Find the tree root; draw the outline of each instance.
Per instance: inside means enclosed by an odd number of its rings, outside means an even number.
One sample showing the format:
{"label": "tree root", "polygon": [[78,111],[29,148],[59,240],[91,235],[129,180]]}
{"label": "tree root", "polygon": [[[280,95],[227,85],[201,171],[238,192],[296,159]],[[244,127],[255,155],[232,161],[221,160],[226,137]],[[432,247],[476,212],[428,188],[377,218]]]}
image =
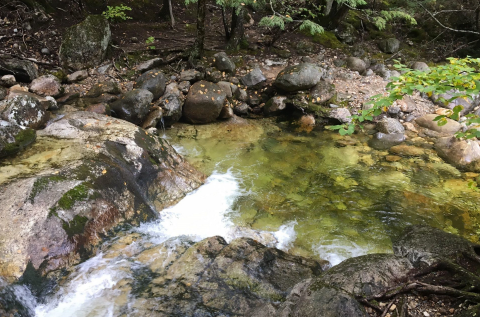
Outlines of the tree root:
{"label": "tree root", "polygon": [[480,290],[480,278],[476,275],[457,264],[449,261],[440,261],[417,273],[414,277],[421,277],[433,272],[445,270],[450,272],[450,273],[459,275],[462,279],[465,284],[473,286],[475,290]]}

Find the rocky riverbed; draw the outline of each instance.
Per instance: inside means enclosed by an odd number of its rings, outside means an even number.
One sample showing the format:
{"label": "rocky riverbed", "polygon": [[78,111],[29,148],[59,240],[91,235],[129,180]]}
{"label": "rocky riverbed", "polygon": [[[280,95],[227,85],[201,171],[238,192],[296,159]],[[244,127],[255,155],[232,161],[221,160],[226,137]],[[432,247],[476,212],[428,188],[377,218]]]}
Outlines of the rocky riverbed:
{"label": "rocky riverbed", "polygon": [[[204,59],[196,69],[171,69],[159,57],[136,65],[134,74],[121,71],[114,63],[95,66],[81,56],[94,55],[97,64],[103,59],[110,35],[109,27],[98,17],[94,46],[66,41],[61,52],[64,69],[74,69],[67,76],[41,75],[33,62],[12,57],[2,58],[2,72],[10,73],[0,79],[0,225],[0,313],[9,316],[371,316],[474,316],[478,288],[480,216],[478,206],[480,194],[468,187],[480,177],[480,148],[477,140],[457,140],[452,134],[466,128],[463,117],[439,127],[433,118],[462,101],[463,116],[479,110],[476,97],[443,105],[435,94],[431,99],[417,94],[400,100],[354,135],[344,137],[324,129],[328,125],[349,122],[351,116],[367,106],[370,96],[385,93],[385,84],[399,73],[378,61],[343,55],[327,50],[301,58],[229,56],[223,51]],[[81,24],[69,30],[72,38],[91,36]],[[429,71],[426,63],[412,63],[414,69]]]}

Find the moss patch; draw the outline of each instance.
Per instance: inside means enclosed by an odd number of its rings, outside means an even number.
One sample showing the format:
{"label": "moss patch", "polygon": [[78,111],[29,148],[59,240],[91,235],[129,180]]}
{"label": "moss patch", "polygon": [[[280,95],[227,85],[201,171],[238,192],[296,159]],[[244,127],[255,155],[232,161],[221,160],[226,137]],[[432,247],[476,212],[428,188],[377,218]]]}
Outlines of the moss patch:
{"label": "moss patch", "polygon": [[[5,156],[6,156],[14,154],[23,149],[32,143],[36,140],[36,134],[35,130],[28,128],[22,130],[16,135],[15,136],[15,142],[11,143],[8,143],[4,144],[4,149],[1,151],[5,153],[4,157]],[[1,158],[4,155],[0,155]]]}
{"label": "moss patch", "polygon": [[324,33],[314,35],[312,38],[313,42],[321,44],[322,46],[334,49],[343,49],[347,47],[347,46],[339,41],[333,32],[328,31],[322,32]]}
{"label": "moss patch", "polygon": [[89,188],[83,183],[66,192],[58,202],[58,206],[63,209],[68,210],[72,208],[76,201],[83,200],[87,199],[88,197]]}
{"label": "moss patch", "polygon": [[80,234],[84,232],[84,230],[85,226],[88,221],[88,218],[83,216],[76,215],[71,222],[62,221],[62,226],[63,228],[70,238],[77,234]]}
{"label": "moss patch", "polygon": [[34,203],[34,200],[37,195],[47,188],[50,183],[55,182],[59,182],[66,179],[65,178],[65,177],[57,175],[53,175],[55,176],[42,177],[37,179],[34,184],[28,199],[29,199],[32,204]]}

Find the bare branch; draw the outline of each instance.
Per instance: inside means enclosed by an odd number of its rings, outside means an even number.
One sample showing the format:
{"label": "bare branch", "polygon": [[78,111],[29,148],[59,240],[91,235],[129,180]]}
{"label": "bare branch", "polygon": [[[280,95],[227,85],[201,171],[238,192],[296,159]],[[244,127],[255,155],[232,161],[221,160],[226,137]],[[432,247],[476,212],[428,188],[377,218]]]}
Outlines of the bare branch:
{"label": "bare branch", "polygon": [[461,33],[466,33],[480,35],[480,32],[473,31],[467,30],[460,30],[451,28],[447,26],[446,26],[439,21],[432,12],[429,11],[423,4],[418,1],[415,2],[422,7],[437,23],[437,24],[446,29],[454,32]]}

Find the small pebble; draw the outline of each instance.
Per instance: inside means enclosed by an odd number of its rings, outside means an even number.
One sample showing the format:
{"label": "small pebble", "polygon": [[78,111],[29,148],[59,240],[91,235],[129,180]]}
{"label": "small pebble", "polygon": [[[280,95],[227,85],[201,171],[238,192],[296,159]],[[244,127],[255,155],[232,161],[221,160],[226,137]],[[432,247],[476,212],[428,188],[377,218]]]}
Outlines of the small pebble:
{"label": "small pebble", "polygon": [[50,55],[50,52],[48,48],[42,48],[41,53],[45,55]]}
{"label": "small pebble", "polygon": [[423,312],[423,314],[425,317],[429,317],[431,315],[427,312]]}

